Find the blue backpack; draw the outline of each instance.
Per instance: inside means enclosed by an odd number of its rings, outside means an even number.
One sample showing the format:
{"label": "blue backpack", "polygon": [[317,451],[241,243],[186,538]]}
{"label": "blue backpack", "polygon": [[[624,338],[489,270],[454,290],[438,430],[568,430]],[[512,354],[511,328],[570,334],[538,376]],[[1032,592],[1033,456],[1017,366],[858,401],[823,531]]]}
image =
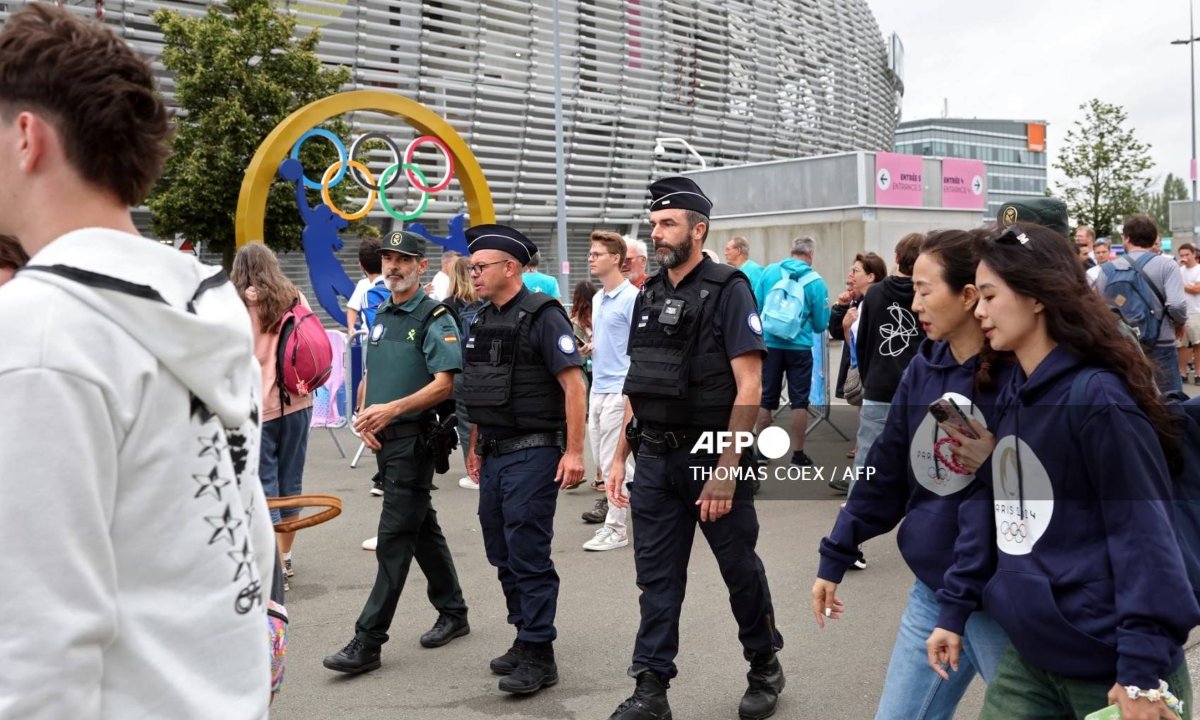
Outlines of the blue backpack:
{"label": "blue backpack", "polygon": [[363,317],[364,327],[368,329],[374,325],[378,307],[386,300],[390,297],[390,290],[384,285],[374,284],[367,292],[364,298],[361,313]]}
{"label": "blue backpack", "polygon": [[1146,252],[1134,263],[1127,255],[1101,266],[1106,279],[1103,295],[1110,305],[1121,317],[1124,322],[1135,334],[1142,345],[1153,348],[1157,344],[1163,322],[1166,299],[1145,273],[1144,267],[1154,257],[1154,253]]}
{"label": "blue backpack", "polygon": [[[1200,398],[1188,399],[1181,393],[1169,393],[1162,396],[1162,400],[1174,417],[1180,435],[1179,440],[1180,462],[1176,471],[1173,467],[1171,477],[1172,483],[1175,532],[1189,581],[1198,602],[1200,602]],[[1079,413],[1091,403],[1087,393],[1088,381],[1102,370],[1093,367],[1082,370],[1073,381],[1068,397],[1068,418],[1073,434],[1078,438],[1083,420]]]}
{"label": "blue backpack", "polygon": [[786,274],[775,283],[765,297],[760,315],[764,332],[784,340],[794,340],[802,334],[805,325],[804,320],[806,305],[804,288],[819,278],[818,274],[810,269],[801,276],[797,274]]}

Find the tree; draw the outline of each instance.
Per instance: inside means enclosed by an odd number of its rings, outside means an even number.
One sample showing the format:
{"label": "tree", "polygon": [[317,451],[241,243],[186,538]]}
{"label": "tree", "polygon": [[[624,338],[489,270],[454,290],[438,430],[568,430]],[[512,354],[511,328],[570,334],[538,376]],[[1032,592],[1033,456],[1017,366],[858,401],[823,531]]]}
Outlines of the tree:
{"label": "tree", "polygon": [[1187,200],[1190,195],[1186,182],[1181,178],[1168,173],[1160,192],[1149,192],[1144,195],[1141,204],[1141,211],[1153,218],[1161,229],[1165,232],[1169,229],[1169,209],[1171,201]]}
{"label": "tree", "polygon": [[1098,236],[1109,236],[1118,218],[1138,212],[1142,195],[1149,184],[1146,174],[1154,165],[1148,154],[1149,145],[1137,141],[1132,130],[1125,127],[1127,117],[1123,107],[1093,99],[1079,108],[1086,111],[1086,117],[1067,133],[1063,150],[1054,167],[1065,175],[1068,180],[1056,186],[1071,214],[1078,223],[1094,227]]}
{"label": "tree", "polygon": [[[164,34],[163,62],[175,79],[176,136],[162,176],[148,199],[154,233],[166,237],[178,233],[222,254],[224,267],[229,268],[235,251],[234,218],[243,175],[261,142],[279,122],[301,106],[336,92],[351,78],[347,68],[325,68],[317,57],[318,31],[298,40],[294,37],[295,20],[275,7],[274,0],[229,0],[211,5],[203,16],[190,18],[174,11],[158,10],[152,17]],[[299,248],[302,227],[296,207],[295,186],[278,181],[269,194],[264,242],[278,252]],[[320,179],[314,168],[324,169],[338,160],[331,144],[316,140],[304,144],[300,158],[312,179]],[[324,125],[339,136],[345,136],[347,124],[337,119]],[[340,205],[349,182],[333,188],[330,196]],[[364,223],[351,225],[359,233],[369,233]],[[310,193],[314,205],[321,201]]]}

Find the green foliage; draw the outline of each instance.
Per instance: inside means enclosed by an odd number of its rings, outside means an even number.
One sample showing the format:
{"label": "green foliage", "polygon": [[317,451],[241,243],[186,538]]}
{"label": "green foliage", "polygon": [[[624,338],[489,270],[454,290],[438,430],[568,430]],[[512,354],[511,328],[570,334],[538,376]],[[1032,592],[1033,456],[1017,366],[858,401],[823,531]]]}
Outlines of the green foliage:
{"label": "green foliage", "polygon": [[1150,183],[1146,174],[1154,165],[1148,154],[1149,145],[1137,141],[1132,130],[1125,127],[1127,116],[1122,107],[1094,99],[1079,107],[1086,111],[1086,117],[1067,133],[1063,151],[1054,166],[1068,178],[1056,187],[1077,223],[1094,227],[1098,237],[1109,237],[1118,218],[1140,211],[1142,194]]}
{"label": "green foliage", "polygon": [[1141,200],[1141,211],[1153,218],[1164,233],[1168,233],[1169,225],[1169,210],[1170,202],[1180,200],[1187,200],[1190,195],[1187,184],[1183,179],[1168,173],[1160,192],[1149,192],[1144,194]]}
{"label": "green foliage", "polygon": [[[152,18],[164,33],[163,63],[175,78],[176,137],[162,177],[148,199],[155,233],[165,237],[178,233],[224,255],[227,268],[235,250],[234,225],[238,195],[245,171],[260,144],[279,122],[304,105],[337,92],[351,78],[347,68],[325,68],[315,53],[320,37],[316,30],[301,40],[294,37],[295,19],[276,9],[274,0],[231,0],[210,6],[202,17],[191,18],[170,10],[158,10]],[[293,185],[279,180],[270,190],[263,241],[278,252],[300,248],[301,228]],[[337,159],[336,150],[327,142],[315,138],[303,146],[301,159],[311,179]],[[323,126],[344,138],[348,126],[336,119]],[[349,182],[332,189],[332,199],[341,205]],[[373,232],[362,222],[350,226],[362,235]],[[310,204],[321,202],[317,193],[310,193]]]}

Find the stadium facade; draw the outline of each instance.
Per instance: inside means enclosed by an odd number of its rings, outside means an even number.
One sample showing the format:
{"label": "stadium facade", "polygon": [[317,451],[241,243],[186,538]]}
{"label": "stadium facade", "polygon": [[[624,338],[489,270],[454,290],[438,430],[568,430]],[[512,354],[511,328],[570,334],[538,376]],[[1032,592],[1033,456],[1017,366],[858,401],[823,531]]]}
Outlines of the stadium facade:
{"label": "stadium facade", "polygon": [[[865,0],[565,0],[559,5],[566,170],[566,207],[574,277],[585,274],[586,236],[595,227],[630,232],[645,215],[645,188],[651,177],[698,167],[696,159],[677,142],[664,143],[664,152],[655,153],[656,137],[684,138],[713,167],[852,150],[891,149],[902,87],[892,57]],[[321,27],[320,58],[352,69],[351,89],[382,89],[410,96],[445,117],[473,148],[490,183],[499,220],[520,226],[547,247],[552,261],[556,213],[554,35],[551,0],[359,0],[279,2],[280,9],[298,16],[298,35]],[[156,63],[164,91],[170,96],[173,83],[159,62],[163,38],[149,16],[162,7],[199,15],[212,3],[191,1],[74,0],[66,5],[87,16],[103,9],[103,20]],[[354,135],[381,130],[403,144],[414,134],[406,124],[382,115],[360,113],[350,119]],[[432,201],[422,221],[436,228],[464,209],[455,185]],[[22,2],[0,3],[0,22]],[[371,169],[383,168],[387,156],[381,152]]]}

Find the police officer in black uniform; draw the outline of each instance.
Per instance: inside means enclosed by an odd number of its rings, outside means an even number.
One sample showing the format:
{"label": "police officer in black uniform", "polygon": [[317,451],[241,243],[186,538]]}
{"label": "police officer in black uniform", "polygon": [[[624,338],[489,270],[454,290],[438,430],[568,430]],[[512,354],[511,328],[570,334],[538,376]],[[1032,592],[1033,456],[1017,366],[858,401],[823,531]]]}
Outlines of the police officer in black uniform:
{"label": "police officer in black uniform", "polygon": [[488,561],[496,567],[506,600],[509,623],[517,627],[516,641],[507,653],[490,661],[491,671],[502,675],[499,690],[516,694],[532,694],[559,681],[553,648],[559,579],[550,556],[558,489],[574,488],[582,482],[586,401],[581,359],[568,318],[560,302],[543,293],[532,293],[523,285],[522,270],[538,249],[517,230],[501,225],[482,225],[467,229],[473,283],[478,296],[486,302],[467,331],[462,397],[473,426],[466,470],[480,485],[479,515]]}
{"label": "police officer in black uniform", "polygon": [[728,590],[746,660],[750,661],[749,684],[738,709],[743,720],[756,720],[772,716],[785,679],[775,652],[782,647],[763,565],[755,551],[759,528],[750,480],[753,460],[731,447],[720,454],[690,452],[704,432],[751,431],[761,396],[761,366],[765,348],[756,303],[746,276],[734,268],[712,262],[700,252],[708,233],[711,202],[691,179],[673,176],[650,185],[650,226],[657,261],[662,268],[647,280],[635,304],[629,347],[631,363],[624,387],[635,420],[626,433],[637,446],[637,473],[628,499],[621,490],[629,442],[622,437],[607,485],[610,501],[619,507],[631,506],[641,618],[629,674],[637,680],[636,691],[610,716],[610,720],[661,720],[672,717],[665,692],[676,670],[680,613],[685,591],[688,562],[697,522],[716,558]]}
{"label": "police officer in black uniform", "polygon": [[456,321],[450,309],[423,293],[419,280],[427,267],[424,238],[412,232],[392,232],[381,245],[382,267],[391,296],[380,307],[368,341],[365,407],[355,423],[365,444],[374,450],[385,491],[376,550],[378,569],[374,587],[357,622],[355,636],[341,651],[324,659],[324,667],[340,672],[360,673],[380,668],[380,646],[388,640],[388,630],[414,556],[428,581],[428,597],[440,614],[433,628],[419,638],[423,647],[438,647],[469,633],[467,611],[452,557],[430,501],[436,448],[450,449],[436,441],[437,426],[434,409],[453,396],[453,376],[462,370],[462,357]]}

